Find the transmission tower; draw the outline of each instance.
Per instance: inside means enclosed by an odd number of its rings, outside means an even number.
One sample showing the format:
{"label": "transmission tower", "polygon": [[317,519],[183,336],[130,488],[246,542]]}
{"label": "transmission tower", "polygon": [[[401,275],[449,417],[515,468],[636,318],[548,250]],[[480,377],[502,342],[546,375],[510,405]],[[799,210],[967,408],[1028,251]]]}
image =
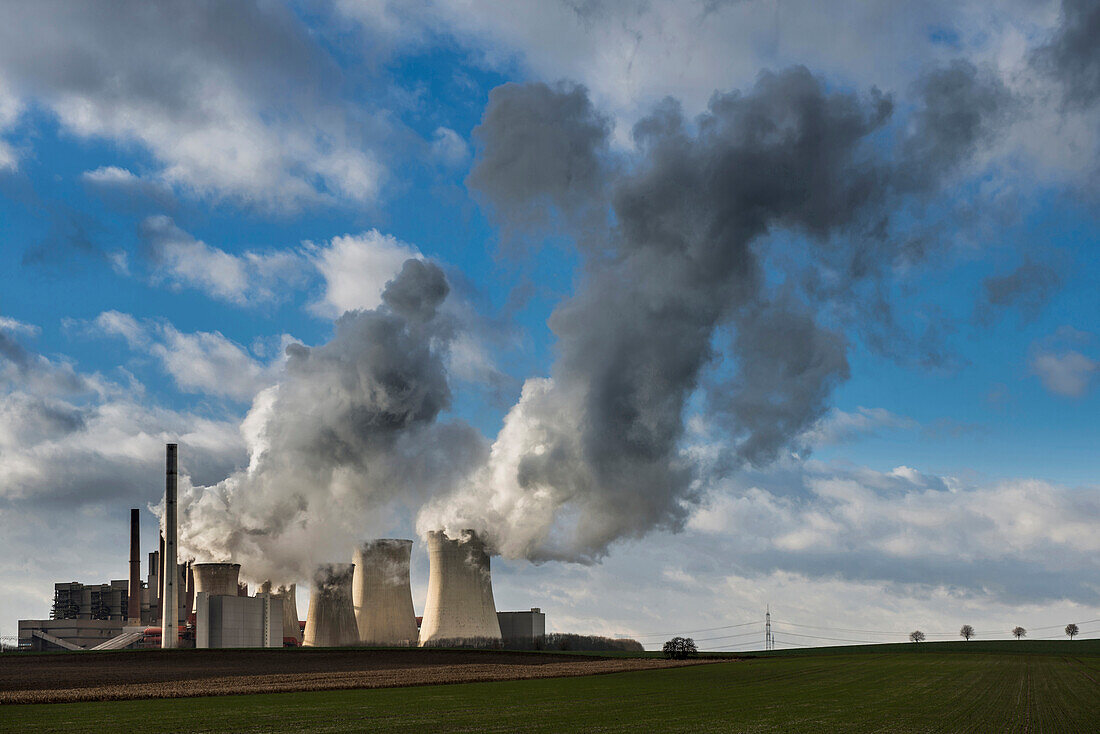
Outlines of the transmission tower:
{"label": "transmission tower", "polygon": [[770,615],[770,603],[766,608],[766,623],[765,628],[766,632],[765,647],[766,650],[770,650],[774,649],[774,639],[772,635]]}

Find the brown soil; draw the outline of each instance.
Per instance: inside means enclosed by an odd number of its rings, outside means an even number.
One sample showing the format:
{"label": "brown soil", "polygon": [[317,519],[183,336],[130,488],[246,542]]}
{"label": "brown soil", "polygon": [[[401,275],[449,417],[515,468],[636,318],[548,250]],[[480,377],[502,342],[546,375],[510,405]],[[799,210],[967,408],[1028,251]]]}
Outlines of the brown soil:
{"label": "brown soil", "polygon": [[129,651],[94,653],[14,654],[0,656],[0,704],[41,703],[179,697],[384,687],[574,676],[668,667],[695,663],[633,658],[607,658],[539,653],[449,650],[225,650]]}

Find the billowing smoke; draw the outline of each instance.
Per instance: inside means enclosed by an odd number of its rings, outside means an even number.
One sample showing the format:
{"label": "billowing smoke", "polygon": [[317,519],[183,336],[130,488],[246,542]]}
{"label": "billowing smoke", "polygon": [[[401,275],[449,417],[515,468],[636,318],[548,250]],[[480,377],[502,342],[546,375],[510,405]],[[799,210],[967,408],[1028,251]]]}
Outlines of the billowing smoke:
{"label": "billowing smoke", "polygon": [[484,439],[466,424],[436,421],[452,400],[445,368],[446,350],[456,329],[440,308],[450,289],[439,266],[412,258],[387,286],[378,309],[347,312],[336,321],[333,340],[318,348],[290,345],[284,380],[259,394],[243,425],[250,454],[249,467],[214,486],[191,488],[180,497],[181,553],[202,560],[234,560],[250,578],[283,581],[310,578],[315,564],[349,557],[351,547],[365,536],[387,531],[392,520],[385,510],[396,501],[415,509],[428,497],[455,485],[460,476],[484,460]]}
{"label": "billowing smoke", "polygon": [[696,413],[726,448],[706,472],[766,464],[791,447],[826,412],[833,389],[848,377],[846,332],[876,318],[889,319],[886,279],[893,266],[919,258],[923,248],[895,235],[893,216],[937,189],[980,145],[1007,105],[1007,95],[994,77],[968,64],[955,64],[922,78],[908,131],[892,128],[893,101],[876,90],[863,94],[833,90],[802,67],[763,75],[749,93],[716,94],[703,116],[690,120],[668,99],[633,127],[633,151],[614,152],[611,128],[579,86],[511,83],[495,90],[477,135],[481,152],[469,179],[509,238],[550,230],[570,235],[584,258],[576,292],[551,315],[557,354],[548,376],[528,379],[491,447],[465,423],[437,421],[451,400],[445,365],[456,326],[440,308],[449,288],[437,266],[412,259],[386,288],[381,307],[342,315],[332,342],[317,348],[290,346],[285,379],[258,396],[244,426],[251,455],[249,467],[215,486],[192,489],[181,499],[181,547],[203,560],[234,559],[254,578],[306,579],[314,563],[344,558],[355,541],[390,531],[386,509],[398,503],[418,511],[418,532],[445,530],[451,538],[473,528],[491,551],[515,558],[594,561],[617,539],[681,526],[709,478],[685,442],[685,417]]}
{"label": "billowing smoke", "polygon": [[[570,230],[586,260],[577,291],[550,317],[558,354],[547,378],[529,379],[492,447],[489,462],[472,480],[430,503],[418,518],[418,530],[476,528],[495,551],[511,558],[597,560],[615,539],[681,526],[702,483],[697,464],[684,451],[685,411],[698,398],[710,420],[724,429],[725,467],[769,462],[824,414],[832,389],[848,376],[845,339],[834,326],[818,322],[813,306],[849,295],[853,282],[876,279],[909,251],[889,234],[892,208],[930,190],[976,147],[989,120],[1003,108],[1000,87],[971,65],[959,64],[928,76],[918,89],[923,105],[915,111],[913,131],[895,141],[888,133],[893,104],[885,95],[832,91],[804,68],[763,74],[750,93],[717,94],[699,119],[687,121],[674,101],[667,101],[633,127],[634,152],[612,160],[608,153],[609,126],[594,110],[583,87],[508,84],[493,91],[483,123],[475,132],[482,150],[468,182],[480,191],[505,230],[550,221]],[[788,268],[768,247],[780,236],[805,245]],[[815,283],[827,263],[839,287]],[[554,124],[529,124],[534,117]]]}

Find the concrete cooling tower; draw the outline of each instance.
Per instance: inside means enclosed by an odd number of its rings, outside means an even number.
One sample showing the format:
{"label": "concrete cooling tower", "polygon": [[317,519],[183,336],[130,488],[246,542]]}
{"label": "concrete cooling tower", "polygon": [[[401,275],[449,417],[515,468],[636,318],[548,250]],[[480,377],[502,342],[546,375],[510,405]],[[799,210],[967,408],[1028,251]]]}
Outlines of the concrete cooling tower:
{"label": "concrete cooling tower", "polygon": [[427,539],[430,565],[428,593],[419,638],[420,646],[442,644],[446,641],[501,640],[501,634],[496,612],[491,583],[490,561],[483,544],[472,530],[464,530],[460,539],[450,539],[441,531],[430,532]]}
{"label": "concrete cooling tower", "polygon": [[410,583],[410,560],[413,541],[404,539],[378,539],[366,543],[355,550],[352,596],[360,643],[387,646],[414,646],[418,637]]}
{"label": "concrete cooling tower", "polygon": [[315,571],[311,588],[303,645],[322,647],[357,645],[359,640],[352,600],[351,589],[355,564],[321,564]]}
{"label": "concrete cooling tower", "polygon": [[235,563],[194,563],[192,567],[195,596],[200,592],[205,592],[211,596],[236,596],[240,565]]}
{"label": "concrete cooling tower", "polygon": [[259,596],[265,594],[269,595],[274,599],[283,599],[282,635],[284,639],[293,638],[300,644],[302,643],[302,633],[297,616],[296,595],[296,585],[280,586],[274,590],[270,581],[265,581],[258,587],[256,595]]}

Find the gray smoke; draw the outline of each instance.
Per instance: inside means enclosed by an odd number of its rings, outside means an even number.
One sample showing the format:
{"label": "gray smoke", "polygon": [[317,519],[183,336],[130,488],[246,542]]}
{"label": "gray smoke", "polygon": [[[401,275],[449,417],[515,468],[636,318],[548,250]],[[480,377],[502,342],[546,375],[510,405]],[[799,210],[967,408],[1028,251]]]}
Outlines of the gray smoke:
{"label": "gray smoke", "polygon": [[[482,125],[474,132],[482,150],[468,182],[489,199],[504,228],[522,228],[547,208],[570,232],[586,258],[578,289],[550,318],[558,353],[548,378],[529,379],[492,448],[489,463],[471,482],[424,508],[418,521],[419,530],[476,528],[496,551],[508,557],[594,561],[615,540],[660,528],[679,529],[701,486],[697,463],[684,454],[685,406],[700,395],[708,415],[725,429],[726,467],[771,460],[825,413],[832,388],[849,376],[843,336],[816,318],[812,307],[863,282],[877,283],[895,261],[921,256],[910,241],[891,237],[890,216],[895,206],[931,191],[975,150],[1004,107],[1003,89],[972,66],[958,63],[923,79],[912,132],[893,145],[887,132],[894,103],[875,89],[865,95],[832,91],[803,67],[762,75],[750,93],[715,94],[705,114],[687,121],[675,101],[667,100],[633,128],[634,153],[608,161],[607,127],[587,101],[582,87],[510,84],[494,90]],[[786,287],[769,284],[770,268],[783,267],[768,247],[783,232],[806,245]],[[806,283],[827,267],[837,275],[832,285]],[[554,124],[531,127],[534,116]]]}
{"label": "gray smoke", "polygon": [[1034,60],[1037,66],[1062,81],[1064,88],[1064,99],[1067,107],[1088,108],[1100,100],[1100,45],[1097,41],[1100,36],[1100,4],[1093,0],[1063,0],[1061,24],[1048,44],[1036,50]]}
{"label": "gray smoke", "polygon": [[242,427],[251,454],[248,468],[211,487],[190,488],[180,499],[181,553],[202,560],[234,560],[250,578],[308,579],[315,563],[346,557],[356,540],[388,529],[387,507],[397,500],[415,509],[427,497],[455,484],[461,475],[483,459],[484,440],[465,424],[436,421],[452,400],[443,361],[454,329],[439,308],[449,291],[443,272],[432,263],[410,259],[383,292],[383,304],[372,311],[349,311],[336,321],[333,339],[322,347],[289,346],[285,377],[279,384],[260,393]]}

